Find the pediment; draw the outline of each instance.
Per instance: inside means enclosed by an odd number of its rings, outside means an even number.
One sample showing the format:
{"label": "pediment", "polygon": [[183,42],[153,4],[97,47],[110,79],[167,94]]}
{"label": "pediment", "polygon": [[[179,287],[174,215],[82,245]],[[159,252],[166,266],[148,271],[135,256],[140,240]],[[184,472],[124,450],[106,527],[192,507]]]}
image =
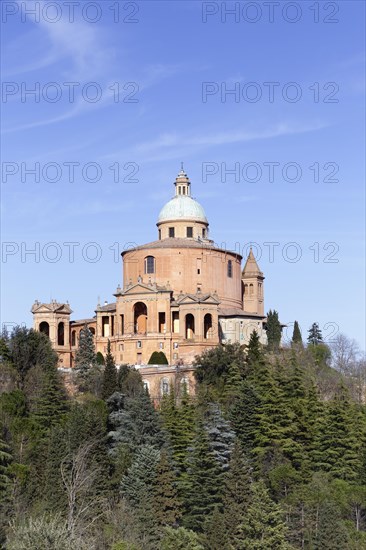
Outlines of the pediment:
{"label": "pediment", "polygon": [[176,301],[178,305],[203,303],[216,305],[220,304],[220,301],[215,297],[210,294],[201,295],[201,294],[187,294],[185,295],[177,298]]}
{"label": "pediment", "polygon": [[32,313],[43,314],[48,314],[52,313],[61,314],[70,314],[73,312],[72,311],[68,304],[46,304],[42,303],[44,304],[34,304],[31,309]]}
{"label": "pediment", "polygon": [[167,289],[154,284],[150,285],[142,283],[136,283],[120,293],[121,296],[136,294],[157,293],[163,291],[168,291]]}

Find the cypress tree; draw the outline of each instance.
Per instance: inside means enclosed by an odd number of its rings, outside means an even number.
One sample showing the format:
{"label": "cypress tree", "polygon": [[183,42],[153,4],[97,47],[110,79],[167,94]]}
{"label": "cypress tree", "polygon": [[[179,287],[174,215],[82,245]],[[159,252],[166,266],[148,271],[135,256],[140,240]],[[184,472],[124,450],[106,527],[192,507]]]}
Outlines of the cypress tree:
{"label": "cypress tree", "polygon": [[280,322],[278,316],[278,312],[270,310],[267,314],[266,331],[267,335],[268,349],[273,352],[278,351],[280,344],[282,331]]}
{"label": "cypress tree", "polygon": [[315,346],[323,342],[322,333],[319,327],[318,323],[314,322],[310,328],[308,332],[308,336],[307,340],[309,344]]}
{"label": "cypress tree", "polygon": [[102,391],[102,398],[107,399],[118,389],[117,378],[117,369],[115,363],[114,358],[111,352],[111,346],[110,341],[108,338],[107,351],[105,361],[105,365],[103,374]]}
{"label": "cypress tree", "polygon": [[295,319],[293,333],[292,338],[291,345],[301,347],[303,347],[303,345],[301,333],[298,322]]}

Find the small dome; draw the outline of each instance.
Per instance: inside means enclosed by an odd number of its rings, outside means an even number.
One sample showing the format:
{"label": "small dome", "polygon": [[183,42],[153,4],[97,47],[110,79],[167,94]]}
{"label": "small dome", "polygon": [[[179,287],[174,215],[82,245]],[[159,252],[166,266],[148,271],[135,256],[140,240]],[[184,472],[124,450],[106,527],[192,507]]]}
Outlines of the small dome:
{"label": "small dome", "polygon": [[208,224],[208,222],[203,208],[197,201],[186,195],[177,195],[164,205],[164,206],[160,212],[158,219],[158,223],[175,220],[189,220],[202,222]]}

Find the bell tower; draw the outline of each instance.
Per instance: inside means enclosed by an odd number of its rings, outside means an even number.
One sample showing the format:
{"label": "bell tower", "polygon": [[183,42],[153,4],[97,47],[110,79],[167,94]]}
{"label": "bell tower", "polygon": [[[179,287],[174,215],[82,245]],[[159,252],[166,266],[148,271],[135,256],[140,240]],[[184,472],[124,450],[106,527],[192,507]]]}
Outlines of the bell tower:
{"label": "bell tower", "polygon": [[70,367],[71,352],[70,349],[70,316],[72,311],[68,303],[59,303],[55,300],[52,300],[51,303],[40,303],[37,299],[32,307],[34,330],[45,333],[49,338],[53,348],[59,355],[59,367]]}
{"label": "bell tower", "polygon": [[264,275],[260,270],[251,248],[242,273],[243,303],[243,307],[244,311],[264,316],[264,287],[263,283],[264,279]]}
{"label": "bell tower", "polygon": [[183,162],[181,165],[181,169],[177,176],[174,184],[175,186],[175,196],[180,196],[178,195],[187,196],[191,196],[191,191],[190,186],[191,184],[188,176],[185,172],[183,166]]}

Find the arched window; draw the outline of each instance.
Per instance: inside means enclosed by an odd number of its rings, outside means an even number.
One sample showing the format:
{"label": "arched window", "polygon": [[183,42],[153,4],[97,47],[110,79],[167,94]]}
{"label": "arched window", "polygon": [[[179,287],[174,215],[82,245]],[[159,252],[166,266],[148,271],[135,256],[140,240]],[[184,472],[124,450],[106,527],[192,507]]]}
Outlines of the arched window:
{"label": "arched window", "polygon": [[161,381],[161,393],[162,395],[166,395],[169,394],[169,381],[167,378],[163,378]]}
{"label": "arched window", "polygon": [[76,345],[76,331],[74,330],[72,330],[71,337],[71,345],[74,346]]}
{"label": "arched window", "polygon": [[227,267],[227,276],[231,278],[232,278],[232,260],[228,260]]}
{"label": "arched window", "polygon": [[195,335],[195,320],[193,315],[191,314],[187,314],[186,317],[186,328],[185,335],[186,339],[193,339]]}
{"label": "arched window", "polygon": [[145,274],[151,274],[155,273],[155,258],[152,256],[147,256],[145,259]]}
{"label": "arched window", "polygon": [[58,324],[57,337],[57,342],[59,346],[63,346],[64,344],[64,324],[65,323],[61,322]]}
{"label": "arched window", "polygon": [[212,315],[210,314],[206,314],[204,317],[204,337],[205,339],[209,339],[212,338]]}
{"label": "arched window", "polygon": [[262,283],[259,283],[258,286],[258,293],[261,298],[262,295]]}
{"label": "arched window", "polygon": [[247,295],[248,293],[248,284],[245,284],[244,287],[244,294]]}
{"label": "arched window", "polygon": [[142,381],[145,391],[148,391],[149,393],[149,382],[146,380],[142,380]]}
{"label": "arched window", "polygon": [[181,395],[185,395],[183,394],[185,393],[189,394],[189,381],[187,377],[183,377],[180,382],[180,391]]}
{"label": "arched window", "polygon": [[39,327],[39,331],[45,334],[49,337],[49,323],[44,321],[40,323]]}
{"label": "arched window", "polygon": [[249,287],[249,295],[252,296],[254,292],[254,289],[253,284],[250,284]]}
{"label": "arched window", "polygon": [[95,331],[94,327],[90,327],[89,329],[93,336],[95,336]]}
{"label": "arched window", "polygon": [[147,309],[146,305],[142,302],[137,302],[134,306],[134,332],[138,334],[145,334],[147,331]]}

